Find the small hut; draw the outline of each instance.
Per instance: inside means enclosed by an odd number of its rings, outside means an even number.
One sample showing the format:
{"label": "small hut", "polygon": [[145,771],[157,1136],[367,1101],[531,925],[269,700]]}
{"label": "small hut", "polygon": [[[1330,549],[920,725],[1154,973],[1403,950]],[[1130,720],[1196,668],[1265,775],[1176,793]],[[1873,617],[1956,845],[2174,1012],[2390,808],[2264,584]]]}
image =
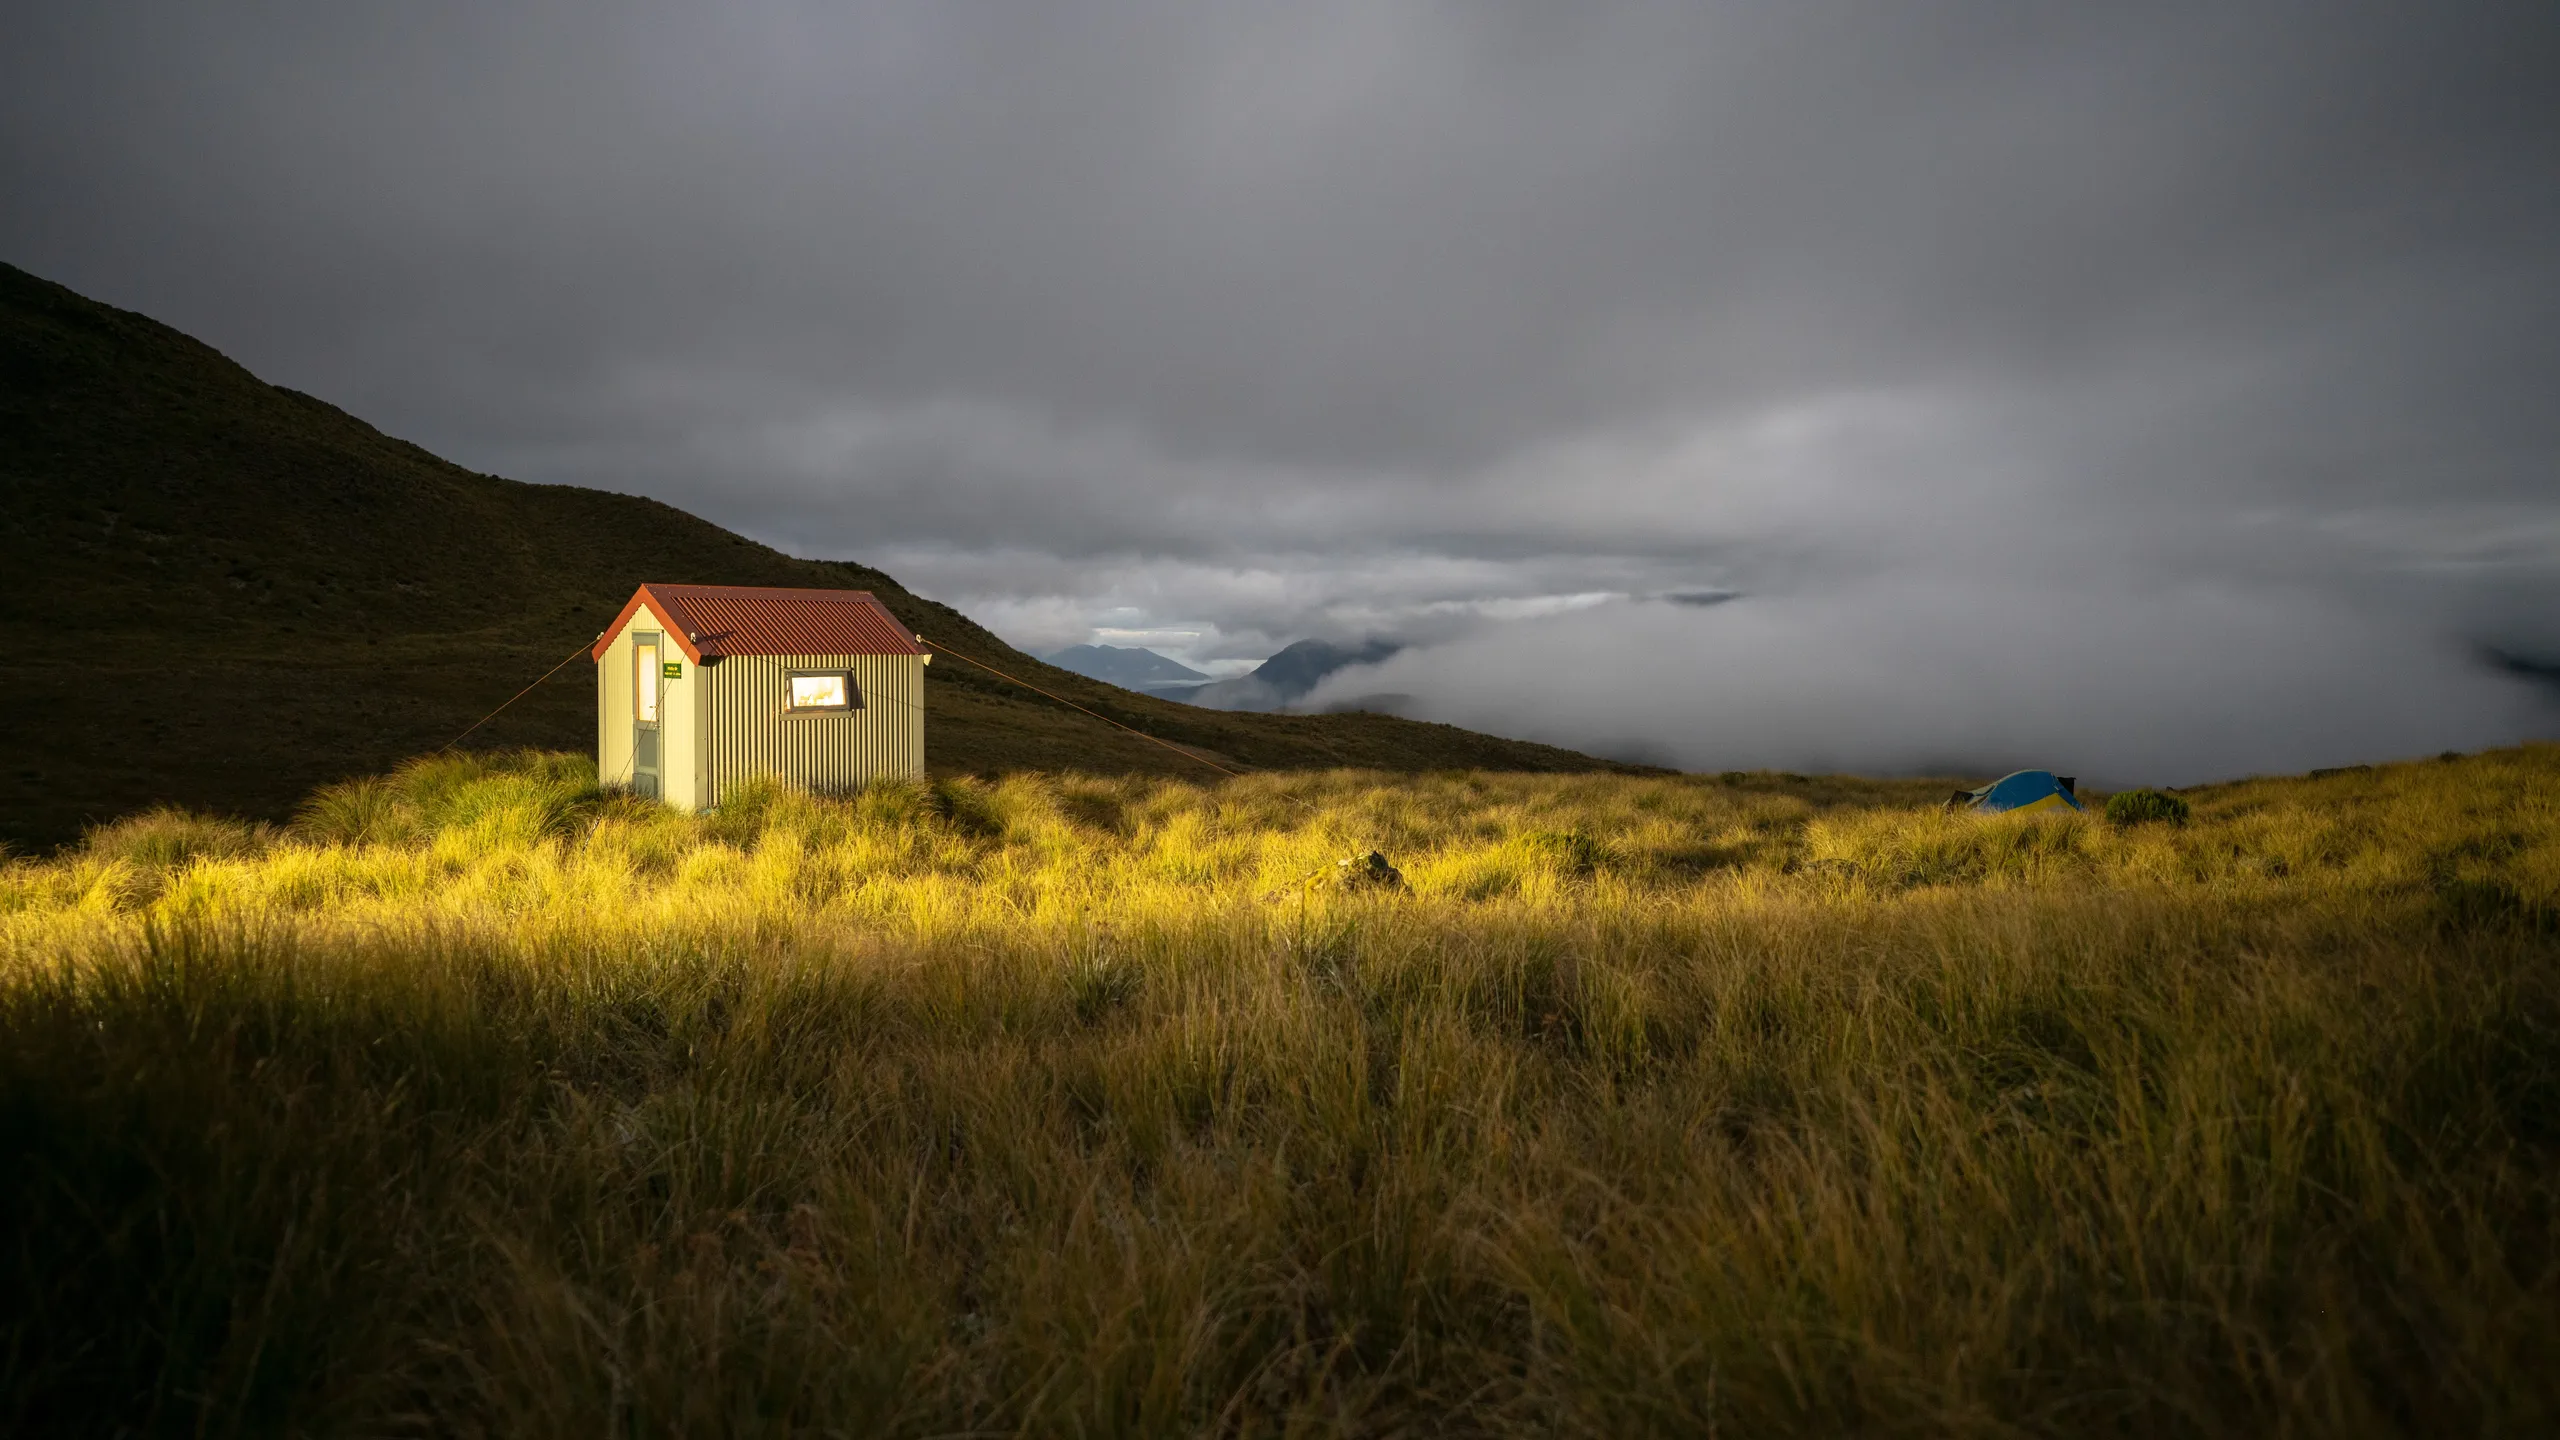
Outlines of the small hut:
{"label": "small hut", "polygon": [[740,781],[764,774],[816,790],[843,790],[886,776],[923,775],[923,668],[930,657],[920,642],[868,591],[653,584],[641,585],[591,649],[597,672],[599,776],[603,784],[662,799],[683,810],[712,809]]}

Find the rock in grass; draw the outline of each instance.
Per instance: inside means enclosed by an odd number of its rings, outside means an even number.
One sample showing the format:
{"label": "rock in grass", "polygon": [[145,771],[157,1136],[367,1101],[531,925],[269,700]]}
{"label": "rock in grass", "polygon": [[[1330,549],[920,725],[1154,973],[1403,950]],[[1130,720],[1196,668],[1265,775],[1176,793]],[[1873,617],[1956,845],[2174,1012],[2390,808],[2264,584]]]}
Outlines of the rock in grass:
{"label": "rock in grass", "polygon": [[1347,890],[1371,889],[1403,892],[1407,887],[1401,872],[1380,852],[1374,850],[1363,856],[1344,857],[1334,865],[1333,879],[1338,887]]}

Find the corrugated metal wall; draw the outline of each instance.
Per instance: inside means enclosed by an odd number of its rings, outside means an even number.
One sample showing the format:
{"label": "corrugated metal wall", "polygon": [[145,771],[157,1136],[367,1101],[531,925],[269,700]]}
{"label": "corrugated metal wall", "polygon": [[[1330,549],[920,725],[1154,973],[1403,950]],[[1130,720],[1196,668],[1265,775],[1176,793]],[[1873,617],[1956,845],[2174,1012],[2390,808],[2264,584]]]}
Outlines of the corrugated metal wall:
{"label": "corrugated metal wall", "polygon": [[[923,776],[923,662],[914,656],[731,656],[698,671],[706,685],[707,772],[701,800],[715,806],[726,787],[754,775],[769,774],[815,790],[849,790],[880,776]],[[843,716],[787,716],[788,673],[809,670],[851,671],[863,700],[863,708]]]}

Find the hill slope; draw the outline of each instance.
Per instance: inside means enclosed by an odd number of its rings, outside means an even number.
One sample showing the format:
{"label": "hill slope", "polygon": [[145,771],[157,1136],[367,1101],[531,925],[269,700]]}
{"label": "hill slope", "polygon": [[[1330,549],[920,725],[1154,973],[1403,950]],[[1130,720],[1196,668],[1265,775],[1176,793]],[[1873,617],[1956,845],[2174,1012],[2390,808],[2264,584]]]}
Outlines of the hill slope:
{"label": "hill slope", "polygon": [[[590,639],[640,580],[870,588],[913,628],[1107,714],[1243,767],[1620,769],[1572,752],[1382,716],[1261,717],[1203,711],[1092,682],[1018,652],[964,617],[859,564],[796,559],[653,500],[573,487],[525,484],[465,470],[306,395],[267,384],[190,336],[0,264],[0,618],[12,640],[1,660],[0,841],[22,848],[61,842],[85,823],[164,801],[258,815],[280,814],[311,788],[440,745]],[[969,668],[946,662],[929,670],[928,759],[937,772],[1059,767],[1106,773],[1191,769],[1175,755]],[[473,746],[592,747],[593,672],[575,661],[470,739]]]}

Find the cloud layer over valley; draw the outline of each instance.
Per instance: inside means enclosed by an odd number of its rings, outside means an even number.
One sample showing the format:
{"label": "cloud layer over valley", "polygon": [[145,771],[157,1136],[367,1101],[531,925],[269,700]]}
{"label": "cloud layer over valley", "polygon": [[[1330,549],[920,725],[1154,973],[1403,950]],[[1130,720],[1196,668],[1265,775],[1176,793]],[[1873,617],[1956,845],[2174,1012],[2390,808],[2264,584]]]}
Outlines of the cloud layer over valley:
{"label": "cloud layer over valley", "polygon": [[1294,639],[1395,636],[1411,648],[1330,682],[1330,696],[1398,692],[1432,718],[1705,768],[1985,768],[2019,762],[2165,782],[2475,746],[2560,731],[2550,691],[2480,662],[2480,647],[2560,662],[2560,26],[2548,6],[1830,4],[788,5],[185,6],[108,1],[18,8],[0,26],[0,258],[190,330],[258,370],[479,469],[651,494],[792,550],[872,562],[1039,651],[1099,637],[1226,673]]}

